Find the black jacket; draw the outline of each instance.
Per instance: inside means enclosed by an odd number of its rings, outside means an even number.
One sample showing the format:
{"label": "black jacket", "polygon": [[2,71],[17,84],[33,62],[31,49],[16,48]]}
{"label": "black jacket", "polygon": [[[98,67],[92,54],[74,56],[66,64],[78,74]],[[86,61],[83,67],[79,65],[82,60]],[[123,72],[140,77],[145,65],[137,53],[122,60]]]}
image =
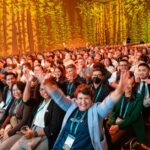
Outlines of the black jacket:
{"label": "black jacket", "polygon": [[[62,123],[65,113],[52,99],[49,105],[45,114],[45,119],[44,117],[45,122],[45,126],[44,131],[49,141],[49,149],[53,149],[52,148],[57,137],[61,128]],[[33,110],[33,111],[32,115],[29,121],[29,126],[31,126],[37,110],[38,110],[38,109],[40,105],[36,106]]]}
{"label": "black jacket", "polygon": [[[7,91],[8,93],[9,87],[8,86],[4,86],[2,92],[2,102],[3,100],[6,104],[7,95]],[[11,101],[6,110],[5,115],[3,118],[2,117],[0,123],[2,123],[5,119],[7,117],[9,110],[11,106],[14,101],[13,97],[12,97]]]}
{"label": "black jacket", "polygon": [[111,91],[111,89],[109,88],[110,87],[105,84],[100,84],[98,88],[96,90],[93,85],[91,85],[92,87],[92,92],[94,97],[93,102],[101,102],[108,96]]}

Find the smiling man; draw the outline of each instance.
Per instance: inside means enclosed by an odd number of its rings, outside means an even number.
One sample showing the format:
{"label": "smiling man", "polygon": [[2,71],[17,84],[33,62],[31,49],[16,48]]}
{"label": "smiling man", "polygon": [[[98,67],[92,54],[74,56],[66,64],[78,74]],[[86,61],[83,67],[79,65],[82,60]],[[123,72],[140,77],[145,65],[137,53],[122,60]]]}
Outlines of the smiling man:
{"label": "smiling man", "polygon": [[[143,117],[145,118],[149,118],[150,116],[150,84],[148,83],[150,71],[150,66],[149,68],[148,64],[144,63],[141,63],[138,67],[138,75],[140,79],[140,81],[138,85],[138,93],[141,93],[143,96]],[[149,121],[150,123],[150,120]]]}

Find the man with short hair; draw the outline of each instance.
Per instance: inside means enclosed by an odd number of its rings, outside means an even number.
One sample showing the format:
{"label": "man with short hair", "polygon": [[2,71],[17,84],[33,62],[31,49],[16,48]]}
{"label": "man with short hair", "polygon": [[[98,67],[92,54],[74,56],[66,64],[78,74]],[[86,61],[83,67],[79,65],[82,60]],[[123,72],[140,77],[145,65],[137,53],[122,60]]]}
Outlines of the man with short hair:
{"label": "man with short hair", "polygon": [[92,80],[92,84],[91,84],[94,97],[93,102],[102,102],[105,98],[110,92],[111,91],[106,83],[104,83],[104,75],[105,77],[104,71],[100,68],[95,68],[93,69]]}
{"label": "man with short hair", "polygon": [[108,80],[111,87],[116,88],[118,86],[118,82],[120,79],[120,77],[121,73],[122,73],[129,70],[129,64],[127,60],[123,59],[121,60],[120,60],[118,68],[118,71],[113,72],[111,76]]}
{"label": "man with short hair", "polygon": [[[140,81],[138,84],[138,93],[141,93],[143,96],[143,115],[144,119],[146,116],[146,118],[150,117],[150,84],[148,83],[150,71],[150,66],[149,68],[148,64],[144,63],[140,63],[142,64],[139,64],[138,69],[138,74]],[[150,123],[150,120],[149,121]]]}
{"label": "man with short hair", "polygon": [[11,92],[11,88],[14,83],[17,82],[17,75],[11,72],[7,73],[5,76],[6,84],[3,88],[2,93],[2,101],[0,103],[0,123],[4,120],[8,113],[9,109],[10,108],[12,103],[13,103],[13,100]]}
{"label": "man with short hair", "polygon": [[77,70],[75,65],[71,64],[69,66],[68,64],[65,68],[66,73],[66,77],[67,81],[64,82],[62,86],[62,88],[65,94],[66,95],[70,98],[73,98],[74,96],[74,92],[77,87],[80,83],[84,83],[86,82],[84,78],[80,77],[77,73]]}

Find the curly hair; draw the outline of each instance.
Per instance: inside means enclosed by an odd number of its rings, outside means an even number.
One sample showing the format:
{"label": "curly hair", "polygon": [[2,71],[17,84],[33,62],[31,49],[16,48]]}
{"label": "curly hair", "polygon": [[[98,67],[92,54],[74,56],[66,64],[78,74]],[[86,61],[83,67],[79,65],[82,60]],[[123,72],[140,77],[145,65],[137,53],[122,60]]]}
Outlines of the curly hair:
{"label": "curly hair", "polygon": [[84,84],[80,84],[76,89],[74,93],[74,96],[77,97],[78,93],[81,93],[85,95],[89,95],[91,98],[93,95],[92,91],[89,85],[82,83]]}

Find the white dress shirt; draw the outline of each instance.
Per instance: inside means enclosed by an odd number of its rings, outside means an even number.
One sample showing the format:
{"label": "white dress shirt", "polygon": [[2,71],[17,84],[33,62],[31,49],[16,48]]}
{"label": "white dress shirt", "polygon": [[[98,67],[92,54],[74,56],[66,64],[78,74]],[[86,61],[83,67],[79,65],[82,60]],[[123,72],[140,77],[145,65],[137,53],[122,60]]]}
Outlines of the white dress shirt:
{"label": "white dress shirt", "polygon": [[45,127],[45,123],[44,118],[45,118],[45,114],[48,110],[47,109],[51,101],[51,99],[47,101],[44,100],[40,106],[37,111],[34,119],[34,123],[33,124],[39,127],[44,128]]}
{"label": "white dress shirt", "polygon": [[[143,102],[143,106],[146,107],[150,107],[150,96],[148,86],[148,85],[145,81],[145,94]],[[138,89],[138,93],[141,93],[143,85],[142,79],[141,81]],[[144,80],[143,79],[143,81],[144,81]]]}

